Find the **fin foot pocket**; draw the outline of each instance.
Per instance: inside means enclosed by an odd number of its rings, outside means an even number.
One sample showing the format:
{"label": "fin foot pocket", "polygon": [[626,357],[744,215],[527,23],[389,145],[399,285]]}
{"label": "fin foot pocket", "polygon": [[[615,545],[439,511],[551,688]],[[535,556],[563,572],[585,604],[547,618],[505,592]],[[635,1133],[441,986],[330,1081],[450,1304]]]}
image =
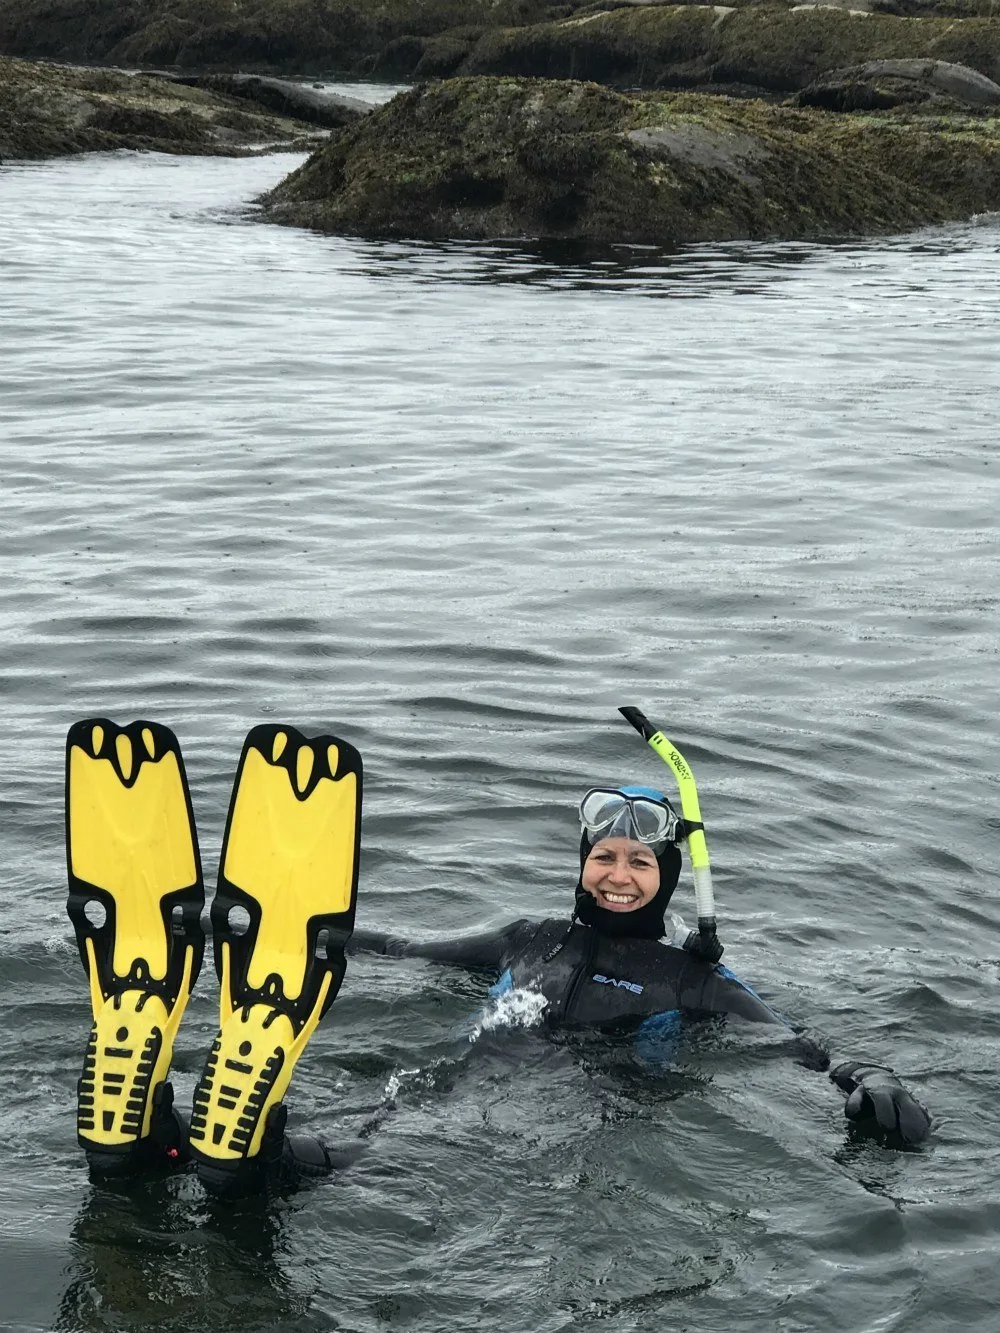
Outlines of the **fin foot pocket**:
{"label": "fin foot pocket", "polygon": [[85,1152],[92,1179],[120,1179],[150,1170],[174,1170],[187,1164],[190,1160],[186,1120],[173,1106],[173,1090],[170,1083],[160,1083],[154,1089],[150,1101],[149,1134],[119,1143],[100,1142],[80,1132],[79,1141]]}
{"label": "fin foot pocket", "polygon": [[234,1013],[218,1033],[194,1096],[191,1129],[192,1148],[198,1161],[206,1155],[215,1160],[232,1161],[256,1155],[260,1150],[269,1108],[281,1101],[297,1057],[294,1028],[288,1017],[260,1004]]}
{"label": "fin foot pocket", "polygon": [[213,1157],[199,1150],[196,1145],[192,1143],[192,1154],[196,1161],[199,1180],[207,1192],[218,1198],[232,1199],[257,1194],[285,1182],[282,1169],[287,1113],[285,1106],[279,1102],[271,1106],[265,1118],[259,1150],[252,1156]]}
{"label": "fin foot pocket", "polygon": [[205,1186],[214,1193],[246,1192],[259,1175],[253,1160],[268,1157],[275,1122],[296,1063],[338,991],[346,969],[345,948],[353,927],[357,888],[362,784],[362,759],[353,746],[328,734],[310,739],[290,726],[263,725],[248,733],[236,775],[220,861],[218,890],[211,909],[216,969],[221,980],[220,1029],[194,1097],[190,1147]]}
{"label": "fin foot pocket", "polygon": [[360,1154],[354,1147],[340,1153],[342,1161],[338,1162],[324,1143],[311,1135],[285,1135],[286,1109],[280,1102],[269,1110],[260,1152],[254,1157],[225,1161],[198,1158],[198,1178],[208,1193],[217,1198],[230,1200],[270,1191],[284,1191],[296,1188],[305,1181],[324,1178],[341,1165],[346,1165]]}
{"label": "fin foot pocket", "polygon": [[159,996],[134,991],[117,994],[105,1001],[91,1031],[78,1088],[78,1135],[82,1147],[123,1148],[148,1135],[152,1110],[152,1091],[168,1069],[173,1046],[163,1041],[168,1024],[168,1011]]}
{"label": "fin foot pocket", "polygon": [[78,1086],[77,1131],[95,1175],[118,1175],[177,1150],[165,1141],[178,1133],[167,1078],[176,1034],[201,964],[204,941],[200,920],[204,895],[196,833],[181,752],[170,729],[144,720],[122,727],[100,717],[71,726],[66,748],[66,827],[69,886],[68,910],[89,982],[94,1021]]}

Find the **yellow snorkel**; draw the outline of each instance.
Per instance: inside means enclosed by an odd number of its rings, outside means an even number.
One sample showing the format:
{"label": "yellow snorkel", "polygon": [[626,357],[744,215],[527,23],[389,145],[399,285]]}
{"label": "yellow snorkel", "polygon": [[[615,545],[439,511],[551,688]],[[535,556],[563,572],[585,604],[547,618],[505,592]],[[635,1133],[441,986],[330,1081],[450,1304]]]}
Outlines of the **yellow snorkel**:
{"label": "yellow snorkel", "polygon": [[723,952],[717,940],[714,893],[708,851],[701,816],[696,783],[689,765],[675,745],[635,707],[620,707],[619,712],[640,734],[654,752],[672,771],[678,784],[683,818],[687,824],[697,826],[689,831],[687,841],[692,867],[701,951],[706,958],[715,953],[714,962]]}

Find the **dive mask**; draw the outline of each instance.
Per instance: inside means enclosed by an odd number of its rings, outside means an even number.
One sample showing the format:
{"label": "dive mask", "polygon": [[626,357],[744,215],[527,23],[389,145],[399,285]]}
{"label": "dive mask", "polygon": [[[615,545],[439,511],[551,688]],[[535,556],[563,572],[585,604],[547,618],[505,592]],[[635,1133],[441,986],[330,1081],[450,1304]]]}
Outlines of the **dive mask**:
{"label": "dive mask", "polygon": [[593,788],[584,795],[579,810],[581,824],[592,844],[603,838],[624,837],[640,841],[653,848],[677,841],[678,834],[683,835],[681,822],[669,803],[650,789],[636,788],[612,789]]}

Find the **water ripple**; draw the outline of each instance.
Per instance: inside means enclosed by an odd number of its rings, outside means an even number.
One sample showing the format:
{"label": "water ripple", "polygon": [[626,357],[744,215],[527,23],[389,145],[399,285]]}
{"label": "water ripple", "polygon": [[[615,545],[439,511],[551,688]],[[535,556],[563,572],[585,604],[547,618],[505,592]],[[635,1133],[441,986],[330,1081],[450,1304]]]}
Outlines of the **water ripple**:
{"label": "water ripple", "polygon": [[[2,168],[0,404],[4,443],[1,612],[7,761],[0,777],[8,913],[0,926],[5,1101],[0,1278],[11,1328],[110,1328],[464,1329],[484,1320],[533,1329],[773,1326],[940,1329],[984,1326],[996,1208],[987,1186],[997,1135],[997,818],[998,489],[995,433],[1000,226],[994,217],[877,243],[706,246],[685,250],[360,242],[259,225],[248,202],[301,159],[192,160],[125,153]],[[209,876],[243,731],[262,717],[341,731],[364,751],[367,782],[361,923],[425,934],[568,910],[577,857],[573,802],[588,783],[666,777],[614,713],[629,701],[660,719],[697,767],[731,963],[788,1014],[826,1036],[834,1055],[889,1059],[910,1077],[942,1126],[931,1153],[901,1157],[845,1141],[838,1096],[822,1077],[730,1044],[657,1075],[605,1038],[556,1041],[532,1031],[467,1033],[486,997],[481,979],[409,960],[354,959],[341,998],[296,1075],[293,1110],[333,1139],[355,1133],[402,1070],[413,1070],[356,1167],[268,1213],[219,1217],[185,1178],[120,1197],[88,1189],[72,1135],[74,1085],[88,1021],[83,978],[63,914],[62,747],[66,724],[86,712],[162,717],[184,743]],[[215,1025],[214,983],[205,973],[178,1041],[176,1084],[187,1099]]]}

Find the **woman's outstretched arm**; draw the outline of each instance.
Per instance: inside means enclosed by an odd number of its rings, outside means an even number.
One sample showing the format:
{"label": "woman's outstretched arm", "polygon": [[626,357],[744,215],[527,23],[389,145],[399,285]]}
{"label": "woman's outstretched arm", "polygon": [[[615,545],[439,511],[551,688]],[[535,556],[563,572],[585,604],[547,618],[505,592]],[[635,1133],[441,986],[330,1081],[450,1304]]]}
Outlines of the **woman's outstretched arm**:
{"label": "woman's outstretched arm", "polygon": [[364,951],[394,957],[415,957],[477,969],[499,969],[503,960],[530,940],[539,924],[521,918],[499,929],[450,937],[414,940],[386,933],[355,929],[347,946],[348,954]]}

